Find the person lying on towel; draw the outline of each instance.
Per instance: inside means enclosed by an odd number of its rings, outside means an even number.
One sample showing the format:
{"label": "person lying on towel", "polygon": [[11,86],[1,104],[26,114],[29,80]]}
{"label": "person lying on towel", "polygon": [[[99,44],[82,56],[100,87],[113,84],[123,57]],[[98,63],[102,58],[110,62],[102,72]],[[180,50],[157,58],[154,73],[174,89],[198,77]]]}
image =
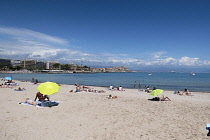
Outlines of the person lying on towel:
{"label": "person lying on towel", "polygon": [[28,98],[24,101],[19,103],[19,104],[23,103],[27,103],[31,105],[35,105],[35,106],[39,104],[37,102],[33,100],[29,100],[29,98]]}

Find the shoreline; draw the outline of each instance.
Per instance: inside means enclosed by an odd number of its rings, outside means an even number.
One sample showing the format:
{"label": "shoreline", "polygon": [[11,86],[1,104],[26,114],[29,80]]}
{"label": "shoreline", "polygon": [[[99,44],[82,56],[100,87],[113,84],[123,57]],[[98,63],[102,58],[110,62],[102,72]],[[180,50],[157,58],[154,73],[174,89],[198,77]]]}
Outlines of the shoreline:
{"label": "shoreline", "polygon": [[[31,78],[34,77],[40,81],[41,82],[43,82],[49,80],[56,82],[60,84],[73,84],[78,83],[82,85],[96,86],[107,87],[111,84],[116,87],[120,85],[124,88],[129,88],[134,89],[134,84],[133,86],[134,81],[137,81],[137,83],[141,83],[141,89],[144,89],[146,85],[149,85],[151,89],[152,88],[154,87],[159,88],[165,90],[181,91],[185,89],[186,88],[192,92],[210,92],[208,84],[207,84],[210,79],[209,75],[203,74],[194,76],[190,76],[187,74],[176,75],[182,77],[177,82],[175,81],[174,83],[174,74],[160,73],[154,74],[154,76],[147,77],[146,73],[144,73],[135,74],[129,73],[121,74],[123,73],[113,74],[98,74],[94,75],[82,74],[83,75],[75,74],[74,75],[64,74],[65,75],[57,74],[49,75],[51,74],[30,73],[14,74],[10,73],[12,74],[0,74],[2,78],[7,76],[12,77],[15,79],[31,81]],[[199,81],[205,76],[209,76],[206,80],[206,82],[202,81]],[[160,78],[156,81],[155,77],[158,77],[158,75],[163,76],[160,80]],[[136,84],[136,88],[140,87]],[[171,75],[168,78],[167,75]],[[101,78],[105,78],[102,81]],[[116,78],[120,78],[117,81]],[[191,80],[195,80],[191,82],[190,83]],[[120,80],[121,75],[122,79]],[[189,78],[189,80],[186,79]],[[131,78],[128,77],[130,76]]]}
{"label": "shoreline", "polygon": [[[101,88],[99,87],[104,88],[108,88],[106,89],[110,88],[106,86],[102,86],[90,85],[86,85],[84,86],[92,87],[96,87]],[[122,89],[136,90],[143,90],[144,92],[145,88],[139,88],[141,89],[137,88],[124,88]],[[210,92],[195,91],[194,91],[189,91],[192,93],[210,93]],[[62,84],[58,83],[56,84],[63,85],[75,86],[76,85],[68,84]],[[166,90],[162,89],[162,90],[170,92],[174,92],[174,90]],[[15,80],[13,81],[17,81],[21,82],[21,80]],[[28,81],[26,82],[30,82],[32,81]],[[38,84],[42,83],[44,82],[41,82]],[[23,79],[22,81],[24,81]],[[81,84],[80,86],[82,86]],[[181,92],[183,92],[182,90]]]}
{"label": "shoreline", "polygon": [[[89,87],[103,88],[107,89],[110,87],[105,86],[101,86],[91,85],[84,85]],[[133,90],[141,90],[145,91],[145,88],[139,88],[141,89],[137,88],[124,88],[122,89]],[[189,91],[192,93],[200,93],[198,94],[204,93],[208,93],[206,94],[210,93],[210,92],[195,91]],[[14,80],[12,81],[24,82],[22,81],[27,82],[33,84],[31,81],[19,80]],[[71,84],[64,84],[56,83],[59,85],[71,86],[75,86],[76,89],[76,86]],[[161,89],[164,90],[166,92],[174,92],[174,90],[167,90]],[[41,82],[36,85],[38,85],[42,83],[43,83],[45,82]],[[151,88],[150,91],[152,91]],[[82,86],[83,86],[83,85],[79,85]],[[183,92],[182,90],[181,93]]]}
{"label": "shoreline", "polygon": [[[107,89],[110,87],[105,86],[101,86],[91,85],[86,85],[84,86],[92,87],[103,88]],[[145,88],[139,88],[141,89],[137,88],[124,88],[122,89],[136,90],[143,90],[144,92]],[[205,93],[209,94],[210,92],[195,91],[189,91],[192,93],[197,93],[202,94],[200,93]],[[33,84],[31,81],[21,80],[17,80],[13,79],[13,81],[24,82],[22,81],[27,82]],[[59,85],[74,86],[76,85],[70,84],[64,84],[56,83]],[[166,92],[174,92],[174,90],[167,90],[161,89],[164,90]],[[43,83],[45,82],[40,82],[36,85],[38,85],[42,83]],[[181,94],[183,91],[180,90]],[[152,89],[149,90],[152,91]],[[80,86],[82,86],[81,84]]]}

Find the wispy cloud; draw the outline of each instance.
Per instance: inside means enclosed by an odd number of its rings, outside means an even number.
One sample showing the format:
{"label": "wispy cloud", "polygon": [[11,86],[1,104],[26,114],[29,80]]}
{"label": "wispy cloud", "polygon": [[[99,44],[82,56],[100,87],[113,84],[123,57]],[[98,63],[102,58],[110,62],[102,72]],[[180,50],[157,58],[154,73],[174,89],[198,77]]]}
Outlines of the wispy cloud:
{"label": "wispy cloud", "polygon": [[22,59],[33,58],[33,56],[37,56],[35,57],[36,59],[38,55],[43,57],[38,57],[41,58],[46,58],[42,55],[45,54],[53,55],[54,57],[57,51],[57,47],[66,46],[68,46],[68,41],[64,39],[52,36],[37,32],[25,29],[0,27],[0,37],[4,38],[4,40],[0,40],[0,50],[1,54],[0,57],[11,59]]}
{"label": "wispy cloud", "polygon": [[34,59],[38,60],[47,61],[51,60],[66,63],[74,63],[94,66],[116,66],[125,65],[129,67],[135,67],[137,68],[143,66],[171,66],[169,65],[178,66],[210,66],[210,61],[202,61],[198,58],[191,58],[187,56],[182,57],[177,59],[169,56],[166,56],[168,52],[164,51],[155,52],[151,53],[151,58],[146,60],[147,59],[140,59],[134,58],[128,54],[122,54],[104,53],[96,54],[92,52],[84,52],[72,49],[70,49],[71,47],[68,40],[34,31],[20,28],[8,28],[0,26],[0,58],[13,59],[21,59],[19,60],[28,59]]}
{"label": "wispy cloud", "polygon": [[34,31],[21,28],[20,29],[16,28],[10,28],[0,27],[0,33],[3,34],[12,36],[21,41],[21,40],[25,40],[26,42],[26,40],[30,41],[31,39],[36,40],[47,42],[55,43],[65,45],[69,44],[67,40],[52,36],[47,35],[39,32],[36,32]]}
{"label": "wispy cloud", "polygon": [[160,52],[156,52],[152,53],[154,59],[159,59],[161,57],[163,57],[161,56],[168,53],[165,51],[158,51]]}

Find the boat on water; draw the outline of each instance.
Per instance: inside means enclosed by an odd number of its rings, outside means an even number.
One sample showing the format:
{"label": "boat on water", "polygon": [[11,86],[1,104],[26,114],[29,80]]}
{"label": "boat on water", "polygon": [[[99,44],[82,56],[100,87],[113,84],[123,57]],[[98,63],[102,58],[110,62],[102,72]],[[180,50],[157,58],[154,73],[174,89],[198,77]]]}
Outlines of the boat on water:
{"label": "boat on water", "polygon": [[196,74],[191,72],[190,75],[194,75]]}
{"label": "boat on water", "polygon": [[148,73],[148,75],[152,75],[152,73]]}

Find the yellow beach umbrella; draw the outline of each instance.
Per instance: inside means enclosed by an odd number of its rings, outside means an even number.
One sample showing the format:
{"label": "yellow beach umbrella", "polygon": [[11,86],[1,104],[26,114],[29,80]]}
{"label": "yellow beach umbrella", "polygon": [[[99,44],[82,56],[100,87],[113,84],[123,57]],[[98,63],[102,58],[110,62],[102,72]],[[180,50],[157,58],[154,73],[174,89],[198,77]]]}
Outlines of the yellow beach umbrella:
{"label": "yellow beach umbrella", "polygon": [[163,90],[159,89],[154,89],[156,90],[152,90],[152,93],[151,91],[149,95],[156,96],[160,94],[162,94]]}
{"label": "yellow beach umbrella", "polygon": [[57,83],[51,82],[44,82],[46,83],[42,83],[37,87],[39,88],[37,88],[40,93],[46,95],[51,95],[58,92],[60,87]]}

